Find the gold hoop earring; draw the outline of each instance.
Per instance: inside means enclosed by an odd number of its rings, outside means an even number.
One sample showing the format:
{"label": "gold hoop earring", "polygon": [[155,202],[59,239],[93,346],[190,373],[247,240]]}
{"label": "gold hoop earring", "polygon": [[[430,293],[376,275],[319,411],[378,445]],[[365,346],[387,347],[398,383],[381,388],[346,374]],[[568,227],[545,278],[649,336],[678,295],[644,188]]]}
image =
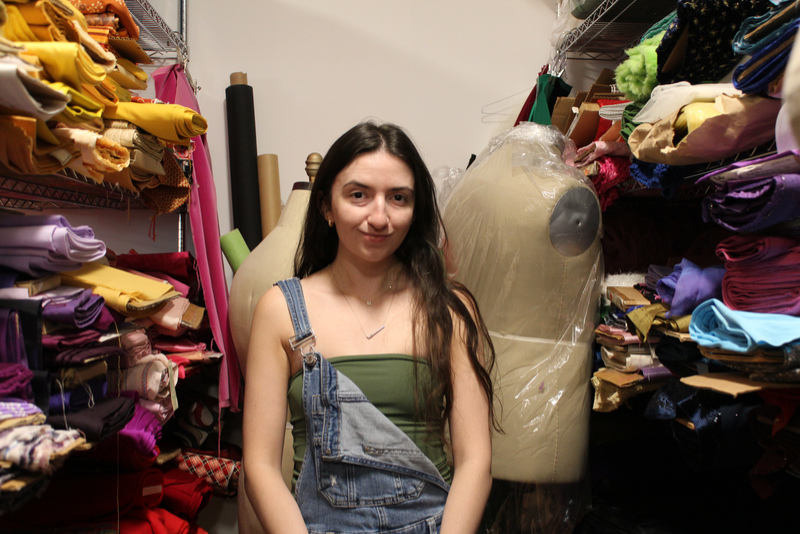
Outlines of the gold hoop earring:
{"label": "gold hoop earring", "polygon": [[333,227],[334,225],[334,223],[332,219],[326,219],[329,227]]}

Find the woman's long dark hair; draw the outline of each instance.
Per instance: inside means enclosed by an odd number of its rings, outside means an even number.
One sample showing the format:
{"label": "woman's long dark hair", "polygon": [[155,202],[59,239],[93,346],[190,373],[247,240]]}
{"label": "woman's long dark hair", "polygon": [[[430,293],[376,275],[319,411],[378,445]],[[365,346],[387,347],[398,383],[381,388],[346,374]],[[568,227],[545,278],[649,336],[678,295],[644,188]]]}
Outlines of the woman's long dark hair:
{"label": "woman's long dark hair", "polygon": [[[467,288],[447,276],[440,247],[446,237],[436,200],[433,180],[417,149],[406,133],[398,126],[388,123],[363,122],[350,129],[333,143],[320,165],[312,187],[311,198],[301,239],[295,259],[295,276],[302,278],[323,269],[335,260],[338,248],[338,237],[335,227],[329,227],[323,215],[330,203],[332,185],[337,175],[360,155],[383,150],[404,161],[413,172],[415,196],[413,221],[406,237],[395,253],[414,289],[413,324],[415,356],[426,353],[433,375],[433,391],[425,396],[424,417],[429,426],[444,436],[444,422],[448,420],[452,406],[453,387],[450,360],[451,343],[454,333],[453,314],[463,326],[464,340],[471,364],[487,397],[492,425],[497,428],[493,407],[493,389],[490,374],[494,361],[494,348],[473,296]],[[444,397],[444,406],[439,402]]]}

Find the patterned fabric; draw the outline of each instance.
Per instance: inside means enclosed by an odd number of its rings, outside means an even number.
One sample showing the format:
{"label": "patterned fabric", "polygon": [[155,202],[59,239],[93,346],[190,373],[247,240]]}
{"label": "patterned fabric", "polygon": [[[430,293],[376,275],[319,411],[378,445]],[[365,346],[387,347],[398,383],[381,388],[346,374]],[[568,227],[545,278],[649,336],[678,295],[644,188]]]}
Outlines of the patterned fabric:
{"label": "patterned fabric", "polygon": [[192,473],[211,484],[217,492],[230,496],[237,494],[241,465],[241,461],[188,452],[184,452],[178,456],[178,467],[183,470]]}
{"label": "patterned fabric", "polygon": [[[719,82],[737,63],[742,56],[733,51],[733,41],[744,20],[748,17],[765,13],[774,5],[768,0],[678,0],[677,5],[677,16],[668,28],[656,51],[658,56],[657,80],[661,84],[668,84],[680,81],[687,81],[693,84],[708,82]],[[676,52],[685,33],[686,39],[685,51],[682,55]]]}
{"label": "patterned fabric", "polygon": [[156,215],[174,212],[186,203],[189,198],[191,185],[174,155],[168,151],[165,151],[161,163],[166,174],[156,176],[158,183],[155,187],[143,189],[140,196],[144,202]]}

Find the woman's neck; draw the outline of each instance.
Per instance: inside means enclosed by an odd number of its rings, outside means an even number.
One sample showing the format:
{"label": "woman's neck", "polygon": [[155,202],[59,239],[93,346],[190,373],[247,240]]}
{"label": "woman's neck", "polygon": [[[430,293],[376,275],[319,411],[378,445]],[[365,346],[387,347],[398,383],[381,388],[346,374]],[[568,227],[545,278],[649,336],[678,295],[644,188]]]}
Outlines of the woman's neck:
{"label": "woman's neck", "polygon": [[396,289],[402,267],[400,263],[393,257],[387,258],[386,262],[376,263],[362,263],[352,262],[338,256],[328,267],[328,271],[335,286],[343,293],[370,304]]}

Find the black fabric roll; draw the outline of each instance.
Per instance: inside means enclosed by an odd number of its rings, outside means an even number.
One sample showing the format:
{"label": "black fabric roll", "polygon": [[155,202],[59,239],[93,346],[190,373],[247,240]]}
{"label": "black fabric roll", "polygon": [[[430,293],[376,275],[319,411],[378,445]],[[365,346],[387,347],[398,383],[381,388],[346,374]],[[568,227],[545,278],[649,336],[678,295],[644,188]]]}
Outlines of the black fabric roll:
{"label": "black fabric roll", "polygon": [[252,86],[244,84],[234,84],[226,88],[226,102],[232,210],[234,228],[238,229],[251,251],[261,242],[261,217],[259,195],[257,152],[257,144]]}

